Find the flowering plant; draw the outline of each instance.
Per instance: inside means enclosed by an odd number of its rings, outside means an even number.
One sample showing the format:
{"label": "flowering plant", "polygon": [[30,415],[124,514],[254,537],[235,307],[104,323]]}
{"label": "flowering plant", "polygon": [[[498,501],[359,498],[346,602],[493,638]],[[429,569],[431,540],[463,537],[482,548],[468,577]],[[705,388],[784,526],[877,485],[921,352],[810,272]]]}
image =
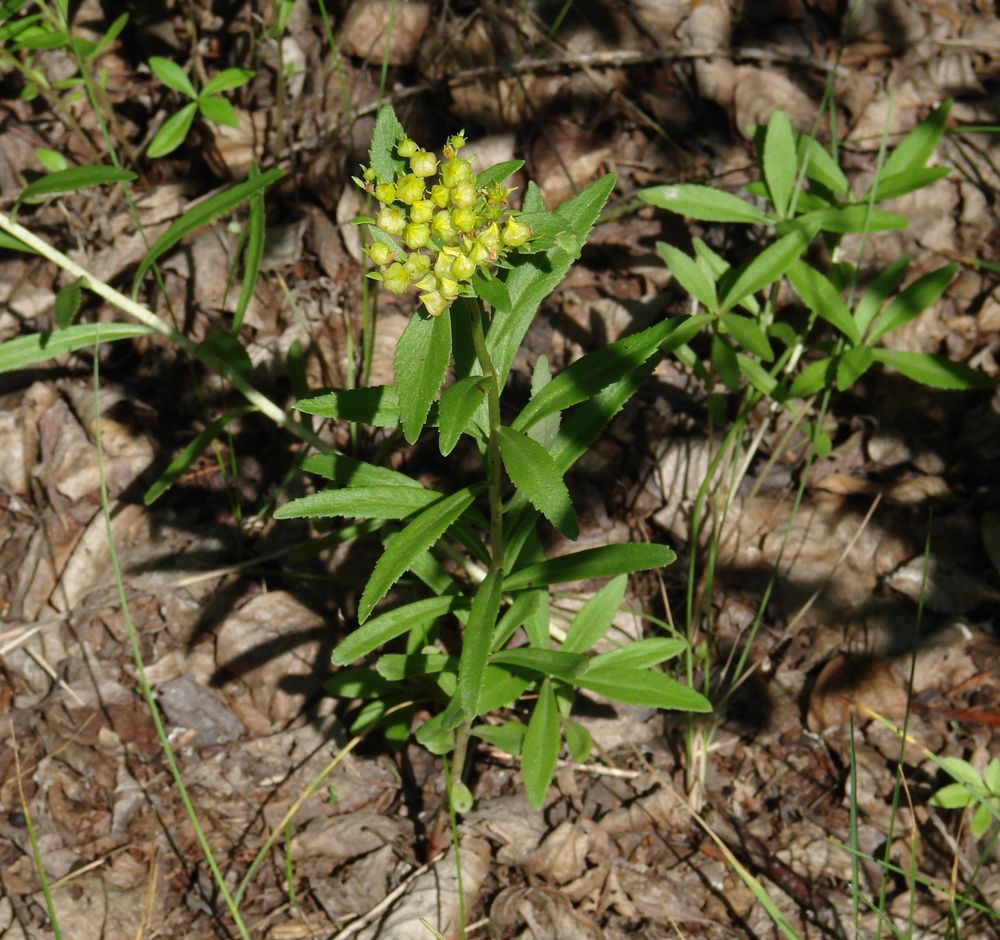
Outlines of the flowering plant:
{"label": "flowering plant", "polygon": [[[298,411],[382,429],[401,428],[406,442],[414,443],[428,425],[436,428],[441,455],[449,455],[464,435],[481,453],[485,479],[444,494],[404,473],[338,453],[308,457],[304,468],[332,484],[280,507],[278,518],[344,517],[362,519],[383,534],[384,548],[357,602],[357,627],[333,651],[333,663],[344,668],[389,645],[369,666],[340,669],[327,684],[328,691],[360,702],[355,731],[409,702],[386,721],[387,738],[405,739],[415,723],[417,740],[437,755],[453,754],[449,793],[453,809],[468,809],[472,796],[461,780],[470,741],[477,737],[522,758],[526,793],[534,805],[542,805],[564,741],[573,759],[585,760],[593,744],[584,726],[571,717],[576,692],[647,706],[706,712],[708,700],[656,667],[687,647],[677,636],[651,636],[617,644],[607,640],[631,572],[661,568],[676,557],[668,546],[651,543],[609,545],[545,557],[541,528],[549,523],[571,541],[579,536],[577,518],[564,477],[667,352],[691,336],[674,321],[661,322],[587,355],[552,378],[544,355],[535,362],[531,398],[506,425],[500,398],[517,351],[538,309],[576,260],[615,182],[606,175],[554,211],[546,211],[537,187],[529,183],[520,213],[510,208],[505,180],[523,164],[513,160],[476,173],[461,152],[465,135],[450,137],[441,161],[411,141],[389,107],[377,116],[368,166],[357,182],[378,201],[378,214],[360,219],[373,236],[368,252],[385,287],[400,294],[415,285],[421,302],[396,346],[393,386],[328,390],[297,402]],[[608,579],[568,621],[552,602],[562,585]],[[424,596],[375,610],[407,574]],[[456,380],[441,391],[450,365]]]}

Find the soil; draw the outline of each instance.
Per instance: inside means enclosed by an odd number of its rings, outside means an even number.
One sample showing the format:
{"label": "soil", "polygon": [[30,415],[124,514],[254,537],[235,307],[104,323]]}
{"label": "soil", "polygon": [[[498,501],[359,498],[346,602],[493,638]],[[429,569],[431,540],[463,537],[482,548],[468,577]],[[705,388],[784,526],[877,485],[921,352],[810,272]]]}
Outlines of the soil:
{"label": "soil", "polygon": [[[439,825],[445,779],[441,762],[414,744],[351,738],[359,703],[325,695],[331,648],[355,625],[358,596],[380,544],[272,519],[274,506],[308,485],[288,470],[304,445],[260,413],[241,413],[151,506],[143,495],[200,432],[244,399],[164,337],[148,336],[101,346],[96,397],[92,349],[0,374],[0,939],[51,936],[33,837],[65,938],[237,937],[138,690],[131,626],[196,814],[231,892],[250,874],[240,910],[251,936],[271,938],[430,938],[420,919],[457,938],[462,890],[469,938],[781,937],[780,930],[738,872],[750,872],[797,937],[1000,937],[998,826],[974,839],[968,813],[929,804],[948,778],[928,755],[963,757],[981,771],[1000,750],[1000,490],[1000,397],[991,390],[944,393],[876,369],[829,404],[830,455],[809,461],[806,443],[753,415],[763,435],[718,541],[718,576],[701,591],[705,615],[693,641],[705,644],[714,714],[705,720],[587,700],[579,713],[598,745],[591,763],[562,762],[541,812],[523,798],[518,760],[480,745],[469,767],[475,807],[459,821],[461,887],[450,834]],[[372,341],[370,384],[391,384],[393,352],[414,300],[380,295],[371,329],[364,330],[358,194],[350,179],[366,156],[377,104],[388,100],[419,143],[433,147],[462,127],[484,166],[519,155],[553,207],[607,171],[619,175],[608,209],[572,273],[543,306],[513,369],[511,400],[523,399],[538,355],[560,370],[585,352],[689,306],[654,250],[658,239],[686,249],[697,235],[730,259],[748,255],[756,237],[730,226],[690,223],[634,201],[638,189],[663,182],[707,182],[735,192],[754,177],[751,127],[783,108],[796,128],[837,135],[855,193],[868,188],[884,138],[892,145],[945,97],[955,100],[934,164],[954,168],[947,177],[890,205],[913,224],[843,245],[875,272],[903,254],[912,258],[908,280],[954,259],[962,268],[945,295],[890,341],[900,348],[949,356],[997,379],[1000,338],[997,111],[1000,19],[988,0],[869,2],[853,17],[841,0],[658,0],[522,5],[366,0],[315,5],[294,0],[282,34],[272,4],[114,4],[88,0],[71,8],[73,35],[96,40],[123,11],[129,22],[92,64],[102,77],[98,111],[70,84],[77,65],[64,49],[0,52],[0,201],[8,214],[25,183],[42,175],[39,147],[63,154],[70,164],[108,163],[108,139],[135,178],[128,201],[120,187],[97,187],[18,207],[20,222],[125,294],[146,248],[192,205],[260,168],[284,170],[268,194],[265,262],[240,332],[252,384],[284,408],[302,391],[360,382],[365,335]],[[586,546],[630,539],[668,542],[680,556],[664,573],[632,578],[628,606],[683,625],[691,536],[693,502],[715,448],[706,389],[679,363],[666,361],[568,478]],[[143,279],[137,298],[196,343],[233,320],[245,208],[192,234]],[[174,59],[199,85],[224,67],[253,68],[253,80],[229,93],[238,127],[197,120],[181,148],[153,161],[142,150],[182,102],[146,66],[154,54]],[[0,342],[55,329],[55,294],[71,279],[39,256],[0,251]],[[474,450],[442,460],[435,448],[339,424],[322,427],[323,438],[368,460],[384,460],[443,490],[479,472]],[[124,594],[118,593],[101,501],[98,432]],[[85,291],[76,322],[128,321],[127,315]],[[621,638],[653,628],[635,614],[616,619]],[[51,84],[32,94],[31,68]],[[575,610],[588,590],[559,599]],[[828,82],[836,105],[819,109]]]}

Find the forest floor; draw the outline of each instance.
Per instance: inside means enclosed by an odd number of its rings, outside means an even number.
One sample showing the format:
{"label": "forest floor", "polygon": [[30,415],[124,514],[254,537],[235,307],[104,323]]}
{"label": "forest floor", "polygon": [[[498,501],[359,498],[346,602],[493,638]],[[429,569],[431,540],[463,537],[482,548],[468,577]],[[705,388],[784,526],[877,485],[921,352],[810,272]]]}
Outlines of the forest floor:
{"label": "forest floor", "polygon": [[[540,353],[555,369],[660,317],[686,312],[689,303],[654,252],[657,239],[686,248],[695,234],[729,257],[753,246],[726,225],[693,224],[635,201],[638,189],[665,182],[707,182],[734,192],[754,178],[751,128],[782,108],[797,128],[836,137],[855,192],[864,192],[885,137],[892,145],[947,97],[955,102],[934,162],[952,173],[890,207],[912,219],[908,229],[873,234],[862,247],[872,272],[908,254],[912,277],[952,260],[962,264],[946,295],[892,338],[899,348],[947,355],[997,379],[1000,18],[988,0],[863,2],[850,28],[839,0],[679,0],[537,5],[400,3],[387,38],[388,0],[330,4],[329,33],[319,6],[296,0],[279,40],[270,3],[102,4],[87,0],[71,11],[74,35],[97,38],[124,9],[130,22],[92,67],[106,70],[102,107],[121,162],[134,171],[135,217],[118,187],[92,188],[19,208],[19,221],[124,292],[148,245],[196,201],[246,176],[252,160],[285,172],[268,193],[265,263],[240,333],[256,385],[285,407],[293,401],[287,361],[301,348],[312,389],[360,382],[364,344],[371,342],[369,384],[391,384],[393,352],[414,300],[379,295],[373,324],[363,332],[357,174],[381,101],[429,148],[463,127],[483,165],[522,155],[551,208],[609,170],[619,175],[608,209],[576,267],[542,309],[513,370],[521,388]],[[598,744],[593,764],[561,763],[542,812],[527,805],[516,760],[481,746],[470,767],[475,806],[459,823],[470,938],[777,937],[778,930],[733,863],[753,874],[798,937],[1000,937],[998,823],[976,840],[967,813],[933,807],[928,798],[949,780],[923,751],[965,758],[981,771],[1000,750],[1000,489],[1000,394],[930,390],[876,369],[829,405],[830,455],[808,461],[806,442],[766,431],[718,542],[717,571],[696,642],[708,643],[718,710],[692,733],[685,717],[595,703],[584,721]],[[310,552],[306,526],[272,520],[300,443],[259,414],[244,414],[150,507],[142,495],[202,429],[242,399],[167,340],[149,336],[101,347],[99,397],[103,458],[128,607],[184,780],[229,888],[234,890],[276,826],[278,839],[250,880],[241,909],[251,937],[430,938],[417,917],[456,937],[455,858],[435,821],[445,791],[441,762],[414,744],[392,751],[373,736],[329,767],[348,740],[352,705],[324,695],[331,649],[350,626],[376,539]],[[201,851],[140,695],[101,510],[92,353],[85,350],[0,377],[0,939],[51,936],[27,824],[30,816],[63,933],[71,939],[237,936]],[[672,544],[680,559],[658,577],[633,578],[628,603],[683,625],[693,504],[714,447],[704,388],[678,363],[665,362],[569,478],[585,545],[636,538]],[[29,95],[28,55],[0,45],[0,201],[4,212],[42,170],[40,147],[80,164],[107,161],[108,144],[87,97],[62,84],[77,68],[65,50],[38,50],[29,61],[53,86]],[[240,285],[229,281],[241,229],[223,219],[195,232],[146,277],[139,298],[195,342],[232,316]],[[253,68],[254,79],[229,95],[240,120],[237,129],[197,121],[182,147],[155,160],[141,154],[157,129],[182,103],[145,65],[153,54],[176,60],[199,84],[223,67]],[[41,257],[0,251],[0,342],[54,328],[54,298],[66,279]],[[452,471],[434,450],[336,426],[323,431],[336,444],[442,485]],[[79,322],[127,319],[85,293]],[[870,712],[908,726],[909,745]],[[828,82],[835,104],[819,110]]]}

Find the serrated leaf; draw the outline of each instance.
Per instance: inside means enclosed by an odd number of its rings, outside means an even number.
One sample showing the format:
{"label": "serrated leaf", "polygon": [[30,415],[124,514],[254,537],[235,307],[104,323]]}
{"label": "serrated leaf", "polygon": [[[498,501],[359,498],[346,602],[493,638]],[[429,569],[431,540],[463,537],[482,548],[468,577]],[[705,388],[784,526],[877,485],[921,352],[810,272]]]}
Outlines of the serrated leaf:
{"label": "serrated leaf", "polygon": [[486,401],[488,384],[487,380],[480,376],[469,376],[454,383],[442,393],[439,408],[439,449],[441,454],[446,456],[454,449],[461,434],[465,432],[476,436],[474,430],[470,430],[470,423],[478,407]]}
{"label": "serrated leaf", "polygon": [[171,60],[160,56],[152,56],[148,61],[149,66],[160,81],[169,88],[193,99],[197,97],[197,93],[190,79],[181,67]]}
{"label": "serrated leaf", "polygon": [[373,618],[350,634],[338,644],[331,655],[331,662],[335,665],[345,665],[355,661],[410,630],[423,627],[456,609],[464,601],[454,596],[427,598],[397,607]]}
{"label": "serrated leaf", "polygon": [[476,589],[463,638],[459,667],[458,694],[462,711],[467,720],[480,714],[480,702],[493,634],[500,608],[502,571],[495,568],[489,571],[486,577]]}
{"label": "serrated leaf", "polygon": [[380,486],[408,486],[423,489],[421,484],[406,474],[340,454],[320,454],[308,457],[303,463],[303,469],[343,486],[375,487]]}
{"label": "serrated leaf", "polygon": [[387,486],[365,487],[356,486],[342,489],[327,489],[292,500],[275,510],[274,517],[278,519],[342,517],[364,519],[404,519],[425,508],[442,497],[433,491],[410,486]]}
{"label": "serrated leaf", "polygon": [[239,125],[239,117],[233,105],[223,97],[202,95],[197,100],[198,109],[204,118],[214,123],[236,129]]}
{"label": "serrated leaf", "polygon": [[687,648],[687,643],[679,638],[656,637],[648,637],[611,651],[597,655],[590,660],[586,671],[588,676],[597,676],[608,670],[617,671],[623,669],[647,669],[677,656]]}
{"label": "serrated leaf", "polygon": [[65,330],[38,333],[22,336],[0,343],[0,373],[18,370],[55,358],[66,353],[88,348],[93,348],[95,344],[149,335],[157,332],[142,324],[120,323],[88,323],[68,326]]}
{"label": "serrated leaf", "polygon": [[579,610],[567,629],[562,646],[563,651],[578,653],[588,650],[601,639],[610,627],[614,618],[620,607],[627,585],[627,576],[622,574],[615,577],[605,585]]}
{"label": "serrated leaf", "polygon": [[806,233],[800,230],[794,230],[768,246],[755,257],[735,272],[728,289],[724,291],[720,307],[722,311],[728,310],[747,297],[780,279],[792,264],[807,248],[810,240]]}
{"label": "serrated leaf", "polygon": [[617,669],[602,669],[592,676],[588,671],[574,680],[574,685],[615,701],[642,706],[703,713],[711,711],[711,703],[701,694],[660,672],[626,668]]}
{"label": "serrated leaf", "polygon": [[563,731],[568,751],[572,760],[578,763],[585,763],[593,750],[594,744],[593,739],[587,728],[577,722],[567,719],[564,723]]}
{"label": "serrated leaf", "polygon": [[252,70],[237,68],[229,68],[219,72],[208,81],[202,89],[201,96],[215,95],[221,92],[232,90],[245,84],[253,78],[256,73]]}
{"label": "serrated leaf", "polygon": [[715,312],[718,306],[715,285],[695,261],[677,248],[662,242],[656,242],[656,248],[671,273],[684,290],[699,301],[707,310]]}
{"label": "serrated leaf", "polygon": [[558,709],[550,680],[546,679],[542,684],[527,728],[522,747],[522,769],[526,797],[535,809],[541,809],[544,804],[545,796],[556,769],[561,741]]}
{"label": "serrated leaf", "polygon": [[772,114],[766,130],[763,146],[763,171],[773,205],[778,216],[783,219],[787,214],[797,175],[797,156],[794,132],[786,113],[776,109]]}
{"label": "serrated leaf", "polygon": [[842,392],[846,391],[870,368],[874,361],[874,357],[871,348],[864,346],[859,346],[847,350],[837,358],[835,381],[837,389]]}
{"label": "serrated leaf", "polygon": [[400,420],[407,443],[415,443],[424,427],[430,408],[444,379],[451,356],[451,317],[443,315],[434,318],[419,311],[414,314],[397,343],[394,359],[395,386],[399,397]]}
{"label": "serrated leaf", "polygon": [[993,388],[997,384],[994,379],[963,364],[939,357],[913,352],[883,348],[874,348],[872,352],[875,360],[891,367],[912,380],[924,385],[945,390],[965,390],[977,388]]}
{"label": "serrated leaf", "polygon": [[521,647],[494,653],[491,658],[491,663],[511,665],[566,681],[570,681],[583,672],[588,666],[587,657],[570,652],[532,647]]}
{"label": "serrated leaf", "polygon": [[82,294],[81,279],[78,278],[62,287],[56,295],[54,303],[54,313],[58,329],[65,329],[70,326],[80,307],[82,300]]}
{"label": "serrated leaf", "polygon": [[509,160],[494,165],[476,174],[476,188],[482,188],[491,184],[505,181],[524,166],[524,160]]}
{"label": "serrated leaf", "polygon": [[908,286],[894,298],[875,321],[866,341],[873,344],[884,335],[901,327],[918,316],[942,295],[950,283],[959,267],[958,263],[952,263],[922,276]]}
{"label": "serrated leaf", "polygon": [[861,335],[857,326],[839,292],[822,273],[798,258],[787,268],[786,275],[796,292],[807,308],[836,328],[856,345],[861,342]]}
{"label": "serrated leaf", "polygon": [[157,260],[195,230],[214,221],[227,213],[256,193],[265,189],[282,176],[283,172],[280,168],[274,168],[225,190],[189,209],[159,237],[138,265],[132,284],[132,297],[136,295],[143,276]]}
{"label": "serrated leaf", "polygon": [[670,184],[657,186],[641,190],[637,194],[640,199],[655,206],[699,221],[768,224],[772,221],[768,215],[749,203],[732,194],[703,185],[689,184]]}
{"label": "serrated leaf", "polygon": [[526,566],[509,574],[504,580],[504,590],[513,591],[593,578],[613,577],[620,574],[662,568],[676,560],[676,554],[667,546],[651,543],[627,543],[608,545],[567,554]]}
{"label": "serrated leaf", "polygon": [[503,464],[512,482],[553,525],[568,538],[575,540],[579,534],[578,521],[566,486],[548,451],[526,435],[509,427],[500,427],[498,436]]}
{"label": "serrated leaf", "polygon": [[881,169],[882,175],[887,177],[923,167],[935,149],[945,128],[952,102],[948,99],[935,109],[897,145],[885,161]]}
{"label": "serrated leaf", "polygon": [[135,173],[117,167],[104,165],[76,166],[50,173],[28,184],[22,191],[17,202],[34,199],[45,196],[70,192],[93,186],[132,181],[137,178]]}
{"label": "serrated leaf", "polygon": [[748,317],[730,312],[720,314],[720,321],[731,337],[747,350],[765,361],[772,361],[774,357],[773,351],[765,335],[756,322]]}
{"label": "serrated leaf", "polygon": [[150,506],[178,480],[204,451],[225,429],[232,421],[254,410],[253,406],[245,405],[230,410],[204,428],[170,463],[160,476],[147,489],[143,498],[144,505]]}
{"label": "serrated leaf", "polygon": [[407,162],[396,153],[397,143],[406,136],[405,130],[398,120],[391,105],[383,105],[377,112],[375,126],[373,130],[369,155],[370,166],[374,169],[379,183],[393,182],[398,173],[404,172]]}
{"label": "serrated leaf", "polygon": [[368,619],[374,607],[406,570],[415,558],[433,546],[451,524],[455,522],[472,503],[476,491],[469,486],[422,511],[388,544],[375,566],[359,602],[358,618],[361,623]]}

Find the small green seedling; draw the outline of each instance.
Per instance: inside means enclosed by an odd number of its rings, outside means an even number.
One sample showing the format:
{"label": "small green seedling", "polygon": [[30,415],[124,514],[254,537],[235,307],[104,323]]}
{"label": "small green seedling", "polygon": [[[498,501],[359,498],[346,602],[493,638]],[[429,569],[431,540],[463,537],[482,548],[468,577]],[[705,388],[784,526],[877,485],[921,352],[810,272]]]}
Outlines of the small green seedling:
{"label": "small green seedling", "polygon": [[955,782],[946,785],[937,791],[930,800],[932,805],[943,808],[954,809],[976,806],[970,826],[972,836],[979,838],[985,834],[994,819],[1000,820],[1000,757],[991,759],[983,776],[968,761],[956,757],[943,757],[936,762]]}
{"label": "small green seedling", "polygon": [[238,127],[238,117],[233,105],[219,93],[241,87],[255,75],[251,70],[236,68],[225,69],[211,78],[199,92],[181,67],[169,59],[155,56],[149,59],[149,66],[163,84],[192,100],[168,118],[156,133],[147,150],[147,156],[154,158],[169,154],[181,146],[187,137],[197,114],[214,123],[231,127]]}
{"label": "small green seedling", "polygon": [[[711,707],[705,698],[658,668],[686,648],[683,639],[655,635],[617,647],[606,640],[631,572],[660,569],[676,558],[669,546],[651,543],[610,545],[545,557],[543,534],[550,525],[571,540],[578,536],[577,516],[564,477],[670,349],[685,338],[675,335],[680,320],[662,322],[591,353],[552,378],[543,356],[536,365],[532,397],[507,424],[500,400],[514,357],[542,301],[557,287],[580,252],[615,182],[606,175],[555,211],[546,211],[538,188],[529,183],[521,211],[511,208],[505,180],[523,164],[515,160],[477,172],[461,152],[467,143],[461,133],[448,139],[440,159],[409,139],[390,107],[378,112],[368,166],[356,182],[378,202],[377,214],[357,220],[369,230],[372,276],[396,294],[415,288],[421,301],[397,345],[393,386],[328,390],[297,402],[299,412],[400,432],[410,444],[431,428],[444,456],[466,437],[483,457],[483,479],[448,492],[431,489],[406,473],[343,455],[312,455],[303,465],[330,485],[278,509],[278,519],[348,517],[380,529],[384,547],[359,599],[356,628],[333,650],[333,664],[342,667],[326,686],[334,695],[363,701],[353,730],[367,726],[400,701],[419,702],[390,719],[387,738],[406,738],[417,711],[432,715],[416,729],[416,739],[435,754],[452,755],[451,803],[457,813],[469,808],[472,798],[460,779],[471,735],[522,758],[526,793],[533,805],[542,806],[564,742],[571,758],[584,761],[593,746],[586,728],[571,717],[579,691],[635,705],[703,712]],[[559,586],[591,579],[608,579],[570,622],[553,631],[552,600]],[[401,603],[389,592],[405,578],[424,595]],[[372,666],[350,665],[379,651]],[[455,381],[442,389],[450,368]]]}

